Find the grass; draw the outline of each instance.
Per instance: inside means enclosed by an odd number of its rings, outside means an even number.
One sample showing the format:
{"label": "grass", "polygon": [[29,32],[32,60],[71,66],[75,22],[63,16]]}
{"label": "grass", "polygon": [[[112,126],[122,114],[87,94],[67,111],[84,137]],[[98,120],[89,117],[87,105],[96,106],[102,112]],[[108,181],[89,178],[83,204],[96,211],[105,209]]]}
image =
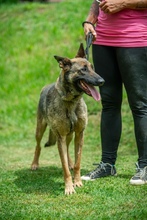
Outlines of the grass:
{"label": "grass", "polygon": [[[55,81],[60,71],[57,63],[53,56],[55,55],[73,57],[76,53],[80,43],[85,41],[81,24],[85,18],[91,3],[90,1],[80,0],[71,1],[67,0],[60,3],[48,4],[31,3],[17,4],[10,1],[5,1],[8,3],[1,3],[0,8],[0,97],[1,104],[0,111],[0,170],[1,174],[0,183],[0,193],[1,197],[0,214],[0,219],[5,220],[63,220],[67,219],[90,220],[104,219],[116,220],[120,219],[135,220],[146,220],[147,212],[146,206],[147,202],[147,190],[146,186],[133,187],[128,184],[130,179],[134,172],[134,163],[137,159],[137,153],[133,131],[133,124],[125,93],[124,94],[123,108],[122,112],[123,116],[123,132],[118,153],[117,168],[118,176],[113,178],[107,178],[92,182],[84,182],[84,186],[76,190],[77,193],[68,197],[63,195],[64,190],[63,175],[57,147],[43,148],[40,160],[40,169],[35,172],[30,171],[30,166],[33,156],[35,144],[34,138],[36,118],[36,108],[40,91],[44,85]],[[82,158],[81,173],[84,174],[93,168],[92,162],[99,162],[101,153],[99,129],[101,104],[97,103],[90,97],[84,96],[86,102],[88,107],[89,117],[89,122],[85,132],[85,141]],[[72,145],[71,147],[71,153],[73,157]],[[47,137],[44,137],[43,142],[44,143]]]}

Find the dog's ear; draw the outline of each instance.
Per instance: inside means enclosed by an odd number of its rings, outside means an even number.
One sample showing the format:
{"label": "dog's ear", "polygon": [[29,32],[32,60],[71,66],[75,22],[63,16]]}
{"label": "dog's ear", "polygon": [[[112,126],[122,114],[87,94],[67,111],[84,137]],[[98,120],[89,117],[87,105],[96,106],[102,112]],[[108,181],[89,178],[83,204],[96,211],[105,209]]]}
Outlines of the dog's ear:
{"label": "dog's ear", "polygon": [[76,57],[75,55],[76,58],[81,57],[82,58],[86,58],[86,56],[84,48],[83,43],[81,43],[78,51]]}
{"label": "dog's ear", "polygon": [[59,65],[59,67],[63,69],[64,71],[68,71],[71,67],[72,64],[70,59],[69,58],[57,56],[55,54],[54,58],[58,61]]}

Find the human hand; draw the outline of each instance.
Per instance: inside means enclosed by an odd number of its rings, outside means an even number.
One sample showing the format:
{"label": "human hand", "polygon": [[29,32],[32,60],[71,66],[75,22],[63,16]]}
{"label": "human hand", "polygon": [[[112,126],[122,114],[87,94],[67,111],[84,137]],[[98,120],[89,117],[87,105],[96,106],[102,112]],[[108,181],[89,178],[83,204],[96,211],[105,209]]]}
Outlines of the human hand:
{"label": "human hand", "polygon": [[86,39],[86,35],[87,36],[89,32],[91,32],[93,36],[93,41],[97,40],[96,39],[96,35],[97,36],[95,31],[93,25],[88,23],[85,23],[84,26],[85,39]]}
{"label": "human hand", "polygon": [[124,1],[125,0],[106,0],[102,1],[99,5],[99,6],[104,13],[112,14],[118,12],[122,10],[126,7],[126,5]]}

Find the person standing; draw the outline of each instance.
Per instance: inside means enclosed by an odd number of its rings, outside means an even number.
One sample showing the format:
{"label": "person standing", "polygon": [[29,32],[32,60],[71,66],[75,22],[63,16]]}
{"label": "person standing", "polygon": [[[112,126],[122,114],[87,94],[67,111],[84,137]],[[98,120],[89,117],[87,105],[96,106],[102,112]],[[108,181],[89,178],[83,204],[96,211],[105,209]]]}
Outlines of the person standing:
{"label": "person standing", "polygon": [[116,170],[115,165],[117,157],[117,153],[122,130],[121,105],[122,105],[123,85],[124,85],[127,95],[129,106],[133,115],[135,137],[138,151],[137,172],[130,180],[130,184],[135,185],[147,184],[147,0],[102,0],[101,2],[94,0],[90,8],[86,21],[83,22],[84,32],[86,37],[90,31],[93,36],[92,53],[95,70],[97,72],[104,78],[105,84],[100,88],[100,92],[102,100],[101,129],[101,138],[102,152],[101,161],[95,170],[81,177],[84,180],[94,180],[103,177],[116,175]]}

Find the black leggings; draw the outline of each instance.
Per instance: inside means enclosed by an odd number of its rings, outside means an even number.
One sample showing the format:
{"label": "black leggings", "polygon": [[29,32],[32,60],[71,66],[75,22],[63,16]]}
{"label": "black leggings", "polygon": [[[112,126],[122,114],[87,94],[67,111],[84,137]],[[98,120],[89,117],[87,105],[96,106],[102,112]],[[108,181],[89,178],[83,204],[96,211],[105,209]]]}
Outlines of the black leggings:
{"label": "black leggings", "polygon": [[122,48],[105,46],[93,45],[92,48],[94,67],[95,65],[95,71],[105,79],[105,83],[100,89],[102,101],[101,129],[102,153],[102,161],[105,163],[115,164],[117,156],[117,152],[121,134],[122,126],[121,114],[122,94],[122,84],[124,84],[127,94],[129,105],[132,112],[133,117],[134,121],[134,127],[137,146],[138,152],[138,162],[140,167],[142,168],[147,165],[147,47],[135,48]]}

